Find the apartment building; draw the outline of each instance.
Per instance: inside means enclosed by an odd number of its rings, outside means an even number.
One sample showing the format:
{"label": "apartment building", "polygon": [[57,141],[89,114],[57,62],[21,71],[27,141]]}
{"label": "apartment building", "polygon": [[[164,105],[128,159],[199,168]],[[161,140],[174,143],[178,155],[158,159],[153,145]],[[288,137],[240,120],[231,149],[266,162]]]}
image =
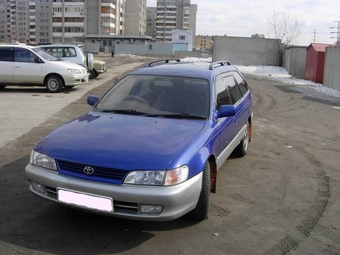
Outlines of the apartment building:
{"label": "apartment building", "polygon": [[195,38],[196,30],[196,26],[197,4],[190,4],[190,0],[157,0],[156,23],[156,32],[155,36],[158,42],[171,42],[172,38],[172,31],[180,29],[185,30],[191,30],[193,33],[193,38]]}
{"label": "apartment building", "polygon": [[125,16],[126,0],[87,0],[86,7],[86,23],[85,25],[86,29],[84,33],[94,35],[125,35],[125,23],[126,25]]}
{"label": "apartment building", "polygon": [[29,34],[28,23],[28,17],[27,13],[29,9],[28,2],[27,0],[0,0],[0,42],[17,41],[22,42],[26,42]]}
{"label": "apartment building", "polygon": [[146,14],[147,6],[146,8],[147,1],[145,0],[126,0],[125,11],[125,21],[126,19],[125,28],[125,35],[133,35],[142,36],[146,35]]}
{"label": "apartment building", "polygon": [[155,7],[147,7],[146,27],[146,35],[148,36],[155,37],[156,33],[156,26],[157,8]]}
{"label": "apartment building", "polygon": [[[85,35],[89,34],[106,35],[123,35],[125,32],[125,6],[126,0],[0,0],[0,41],[5,42],[24,42],[32,44],[65,43],[73,43],[84,42]],[[146,0],[139,0],[144,2],[144,8],[146,9]],[[141,28],[145,30],[145,21]],[[146,10],[144,10],[144,18],[146,15]]]}
{"label": "apartment building", "polygon": [[0,0],[0,42],[6,42],[8,37],[8,33],[10,32],[9,26],[10,12],[8,9],[7,4],[7,0]]}
{"label": "apartment building", "polygon": [[198,35],[197,37],[196,35],[195,46],[197,49],[210,51],[212,48],[212,42],[213,38],[212,36],[202,35]]}

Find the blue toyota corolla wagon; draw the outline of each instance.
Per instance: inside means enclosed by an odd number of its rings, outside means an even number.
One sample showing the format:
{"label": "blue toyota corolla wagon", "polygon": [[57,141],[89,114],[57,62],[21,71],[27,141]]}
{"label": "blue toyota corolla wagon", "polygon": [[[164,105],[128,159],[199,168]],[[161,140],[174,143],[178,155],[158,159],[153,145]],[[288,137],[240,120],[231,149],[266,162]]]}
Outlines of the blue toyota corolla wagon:
{"label": "blue toyota corolla wagon", "polygon": [[218,177],[218,170],[232,153],[241,157],[247,153],[248,145],[251,140],[252,120],[252,102],[251,93],[247,83],[237,68],[227,61],[191,63],[168,59],[154,61],[120,79],[100,98],[90,95],[86,101],[93,107],[88,113],[61,126],[47,135],[34,147],[25,170],[29,183],[29,189],[35,194],[43,198],[76,208],[123,218],[139,220],[165,221],[175,219],[186,214],[196,220],[204,220],[208,214],[210,193],[216,192],[216,181]]}

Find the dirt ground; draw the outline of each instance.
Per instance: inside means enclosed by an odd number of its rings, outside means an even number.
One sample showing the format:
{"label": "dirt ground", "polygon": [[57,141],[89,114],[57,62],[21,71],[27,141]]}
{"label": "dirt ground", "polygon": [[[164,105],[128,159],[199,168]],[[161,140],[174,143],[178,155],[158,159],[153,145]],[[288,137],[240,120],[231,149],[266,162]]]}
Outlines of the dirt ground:
{"label": "dirt ground", "polygon": [[[217,193],[211,195],[209,218],[199,223],[191,221],[186,216],[170,222],[144,222],[124,220],[92,214],[68,208],[37,198],[29,192],[24,170],[29,158],[29,153],[36,142],[49,131],[67,121],[89,110],[90,106],[86,105],[86,97],[90,94],[101,95],[113,82],[108,82],[91,90],[79,99],[69,104],[41,124],[0,149],[0,254],[129,254],[133,255],[148,254],[179,255],[189,254],[315,254],[340,254],[340,169],[339,165],[340,151],[340,100],[315,93],[312,96],[309,88],[297,87],[246,76],[252,90],[254,119],[253,126],[253,139],[250,145],[248,154],[243,158],[230,158],[218,173]],[[2,122],[7,120],[11,116],[2,116]]]}

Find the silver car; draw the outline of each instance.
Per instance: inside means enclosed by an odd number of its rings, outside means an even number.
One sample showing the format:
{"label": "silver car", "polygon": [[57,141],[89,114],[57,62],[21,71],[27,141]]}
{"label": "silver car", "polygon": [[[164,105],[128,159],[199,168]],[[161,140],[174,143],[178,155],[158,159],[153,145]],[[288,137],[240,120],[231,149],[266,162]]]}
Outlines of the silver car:
{"label": "silver car", "polygon": [[84,50],[82,45],[62,44],[54,44],[52,45],[46,45],[38,46],[45,50],[49,53],[58,58],[78,64],[83,66],[88,69],[89,79],[95,78],[100,74],[107,72],[106,62],[101,60],[95,59],[93,58],[93,54],[89,53],[85,56]]}
{"label": "silver car", "polygon": [[31,85],[36,86],[45,86],[49,92],[53,92],[54,93],[59,92],[64,88],[71,88],[77,85],[88,83],[88,76],[86,68],[76,64],[66,61],[61,61],[38,47],[23,45],[0,45],[0,88],[2,89],[9,85],[19,85],[27,86]]}

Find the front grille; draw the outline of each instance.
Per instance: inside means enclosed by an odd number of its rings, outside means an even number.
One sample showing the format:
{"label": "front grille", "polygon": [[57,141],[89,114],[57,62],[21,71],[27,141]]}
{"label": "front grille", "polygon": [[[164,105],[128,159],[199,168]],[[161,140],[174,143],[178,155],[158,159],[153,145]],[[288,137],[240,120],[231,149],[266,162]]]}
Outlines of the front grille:
{"label": "front grille", "polygon": [[[97,166],[88,165],[76,163],[67,161],[57,160],[58,168],[59,173],[64,174],[70,175],[81,178],[93,180],[118,184],[121,184],[125,178],[125,177],[128,172],[123,170],[109,168]],[[93,174],[89,175],[85,174],[84,169],[84,168],[90,166],[94,169],[94,170]]]}

